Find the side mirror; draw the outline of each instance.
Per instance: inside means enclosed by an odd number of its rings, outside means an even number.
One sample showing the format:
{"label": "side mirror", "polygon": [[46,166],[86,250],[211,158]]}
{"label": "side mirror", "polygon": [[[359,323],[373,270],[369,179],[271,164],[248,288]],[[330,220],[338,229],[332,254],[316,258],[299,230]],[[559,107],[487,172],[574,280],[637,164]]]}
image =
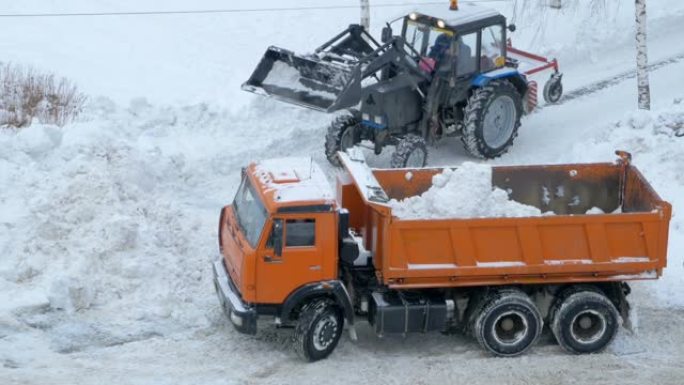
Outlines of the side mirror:
{"label": "side mirror", "polygon": [[383,27],[381,34],[381,40],[384,44],[385,43],[391,40],[393,32],[392,29],[388,23],[386,27]]}
{"label": "side mirror", "polygon": [[507,29],[511,32],[515,32],[516,28],[515,24],[511,24],[509,25],[508,25]]}
{"label": "side mirror", "polygon": [[283,241],[283,223],[282,219],[276,219],[273,223],[273,234],[272,232],[273,239],[274,253],[277,257],[282,255]]}

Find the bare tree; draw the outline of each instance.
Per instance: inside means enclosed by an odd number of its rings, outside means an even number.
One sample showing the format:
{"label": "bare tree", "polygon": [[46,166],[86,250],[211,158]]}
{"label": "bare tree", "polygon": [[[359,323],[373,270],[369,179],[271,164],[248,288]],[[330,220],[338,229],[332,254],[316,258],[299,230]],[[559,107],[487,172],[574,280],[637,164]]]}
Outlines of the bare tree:
{"label": "bare tree", "polygon": [[635,0],[636,24],[637,75],[638,93],[638,108],[648,110],[650,109],[650,88],[648,75],[647,36],[646,0]]}

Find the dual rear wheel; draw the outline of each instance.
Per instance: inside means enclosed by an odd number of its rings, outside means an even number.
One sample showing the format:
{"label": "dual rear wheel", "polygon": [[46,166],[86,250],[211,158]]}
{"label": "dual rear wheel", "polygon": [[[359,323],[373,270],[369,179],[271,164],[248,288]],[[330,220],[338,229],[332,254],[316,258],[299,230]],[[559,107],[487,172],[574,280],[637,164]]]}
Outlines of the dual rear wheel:
{"label": "dual rear wheel", "polygon": [[[470,329],[481,346],[487,351],[496,356],[514,356],[522,354],[532,347],[540,336],[543,326],[543,319],[537,307],[528,295],[518,289],[502,289],[494,292],[477,302],[470,317]],[[562,291],[555,299],[549,311],[548,321],[552,332],[560,346],[568,352],[575,354],[600,352],[614,339],[619,325],[619,314],[614,304],[598,289],[588,286],[574,286]]]}
{"label": "dual rear wheel", "polygon": [[592,353],[602,351],[615,338],[619,325],[619,314],[614,304],[599,290],[593,287],[580,287],[570,287],[559,295],[549,311],[550,327],[557,341],[562,348],[573,354]]}

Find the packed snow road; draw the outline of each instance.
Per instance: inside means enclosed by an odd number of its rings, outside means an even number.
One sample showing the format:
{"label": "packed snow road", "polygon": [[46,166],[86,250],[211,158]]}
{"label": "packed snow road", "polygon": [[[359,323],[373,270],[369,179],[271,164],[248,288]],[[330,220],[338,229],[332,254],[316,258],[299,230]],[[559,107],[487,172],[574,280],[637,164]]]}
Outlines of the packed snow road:
{"label": "packed snow road", "polygon": [[[334,176],[323,155],[324,130],[331,117],[233,91],[246,78],[266,46],[285,37],[259,29],[257,44],[246,36],[221,35],[221,39],[232,38],[248,57],[215,84],[230,84],[231,90],[207,88],[216,62],[205,63],[205,73],[185,61],[169,66],[155,79],[153,69],[144,67],[150,78],[138,85],[131,81],[133,62],[121,72],[113,70],[108,82],[98,83],[95,69],[80,75],[84,87],[122,98],[147,94],[138,87],[155,89],[151,97],[181,94],[165,84],[188,89],[192,101],[206,88],[210,95],[225,95],[229,109],[203,103],[161,108],[137,98],[126,108],[106,98],[94,98],[81,121],[63,128],[36,125],[17,133],[0,131],[0,322],[0,383],[5,384],[125,384],[374,383],[573,384],[577,383],[616,384],[680,384],[684,374],[684,330],[679,326],[684,319],[684,223],[678,208],[684,206],[684,178],[680,172],[684,159],[684,139],[674,135],[684,124],[683,62],[679,61],[652,71],[653,113],[635,113],[636,89],[634,78],[528,116],[510,153],[490,164],[508,164],[613,161],[615,148],[632,151],[634,162],[675,210],[670,235],[669,265],[663,279],[634,284],[631,300],[636,309],[636,335],[622,329],[615,343],[603,354],[574,357],[563,352],[546,331],[540,343],[524,356],[510,359],[491,358],[472,339],[457,335],[430,334],[377,338],[365,324],[359,327],[359,342],[351,342],[346,334],[329,360],[304,365],[289,347],[289,330],[264,329],[256,338],[236,333],[220,310],[211,281],[210,261],[217,255],[216,224],[220,207],[233,199],[242,166],[251,159],[291,155],[310,155]],[[569,91],[618,74],[631,66],[631,40],[621,39],[587,63],[569,58],[601,44],[591,39],[561,60]],[[42,48],[59,52],[51,62],[42,49],[24,54],[19,44],[3,42],[14,60],[37,60],[44,67],[53,64],[79,76],[70,57],[80,52],[78,21],[69,28],[52,21],[46,27],[70,30],[74,37],[63,45]],[[650,23],[656,40],[650,53],[654,61],[673,55],[669,48],[679,46],[677,31],[684,15],[653,6],[653,14],[671,13]],[[457,165],[468,159],[458,140],[446,140],[430,153],[430,165]],[[574,37],[571,23],[566,32],[550,31],[564,48],[589,35]],[[292,48],[314,47],[306,30],[301,27],[281,35],[304,35]],[[198,33],[204,39],[216,28],[229,28],[214,20],[199,22]],[[121,40],[102,56],[106,61],[126,50]],[[203,74],[170,82],[190,67]],[[336,26],[321,22],[321,29],[334,34],[346,21]],[[370,161],[379,167],[388,165],[387,153]],[[110,19],[93,33],[97,36],[117,22]],[[129,24],[132,29],[155,28],[140,21]],[[250,30],[254,20],[240,20],[236,23]],[[192,52],[199,57],[206,45],[193,45]],[[34,24],[19,27],[18,23],[7,26],[18,33]],[[258,16],[261,24],[274,22],[265,16]],[[607,37],[596,25],[589,31]],[[149,60],[174,62],[162,56]],[[90,64],[99,60],[86,52]],[[24,39],[30,43],[36,36],[29,34]],[[356,10],[345,15],[356,18]],[[139,52],[131,50],[130,60]]]}

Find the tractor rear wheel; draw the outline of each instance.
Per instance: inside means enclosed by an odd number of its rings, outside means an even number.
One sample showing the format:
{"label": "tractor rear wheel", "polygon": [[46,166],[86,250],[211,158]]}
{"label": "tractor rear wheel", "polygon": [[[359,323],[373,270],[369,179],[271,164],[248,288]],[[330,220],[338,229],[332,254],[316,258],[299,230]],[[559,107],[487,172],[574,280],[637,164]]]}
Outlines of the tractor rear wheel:
{"label": "tractor rear wheel", "polygon": [[473,156],[490,159],[498,157],[505,153],[512,144],[514,139],[517,135],[523,110],[521,95],[513,84],[506,80],[494,80],[483,87],[475,89],[470,97],[464,110],[464,127],[461,139],[467,151]]}
{"label": "tractor rear wheel", "polygon": [[325,147],[325,153],[328,160],[332,165],[339,167],[341,164],[337,152],[347,150],[360,142],[361,135],[359,123],[358,119],[351,114],[338,116],[330,125],[326,136]]}
{"label": "tractor rear wheel", "polygon": [[412,134],[408,134],[398,142],[395,152],[392,154],[391,163],[391,168],[417,168],[424,167],[427,163],[427,158],[428,154],[426,142],[422,137]]}

